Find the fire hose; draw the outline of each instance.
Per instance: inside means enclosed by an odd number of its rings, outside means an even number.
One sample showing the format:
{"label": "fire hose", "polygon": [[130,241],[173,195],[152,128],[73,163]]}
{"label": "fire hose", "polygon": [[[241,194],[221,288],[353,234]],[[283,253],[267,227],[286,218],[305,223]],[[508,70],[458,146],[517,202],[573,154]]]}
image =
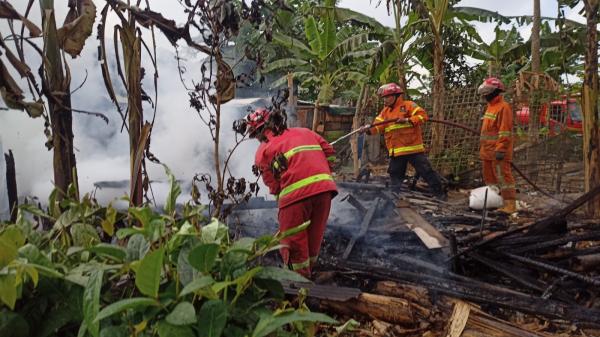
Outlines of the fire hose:
{"label": "fire hose", "polygon": [[[539,187],[532,181],[511,161],[510,163],[512,168],[530,185],[536,190],[544,195],[553,199],[558,200],[553,196],[543,190]],[[456,127],[470,132],[476,135],[480,135],[478,131],[463,125],[451,121],[432,119],[427,120],[434,123],[444,124],[450,126]]]}
{"label": "fire hose", "polygon": [[[539,187],[532,181],[511,161],[510,163],[512,168],[530,185],[537,191],[550,198],[557,200],[555,197],[544,191]],[[432,119],[428,119],[429,122],[437,123],[459,128],[477,135],[481,134],[478,131],[467,126],[457,123],[445,120]],[[339,138],[330,144],[332,145],[357,133],[364,129],[361,127]],[[394,119],[392,120],[387,120],[369,125],[369,127],[374,127],[382,125],[394,123],[399,122],[400,119]]]}
{"label": "fire hose", "polygon": [[[379,122],[378,122],[368,125],[369,129],[371,127],[375,127],[383,125],[401,122],[402,118],[398,119],[386,120]],[[359,127],[359,128],[352,131],[351,132],[344,135],[329,144],[334,145],[342,140],[347,138],[365,129],[361,128],[363,127]]]}

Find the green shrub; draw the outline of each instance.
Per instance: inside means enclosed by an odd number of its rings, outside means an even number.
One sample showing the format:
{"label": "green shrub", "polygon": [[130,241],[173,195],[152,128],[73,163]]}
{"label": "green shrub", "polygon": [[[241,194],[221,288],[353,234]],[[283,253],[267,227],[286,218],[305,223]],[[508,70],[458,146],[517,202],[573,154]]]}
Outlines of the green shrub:
{"label": "green shrub", "polygon": [[[149,207],[131,208],[125,213],[120,213],[110,206],[101,208],[87,195],[80,201],[70,197],[58,204],[51,195],[47,212],[28,205],[20,206],[17,223],[0,225],[0,337],[31,336],[196,336],[203,337],[226,336],[296,336],[313,334],[315,322],[335,323],[333,319],[323,314],[310,312],[302,301],[295,307],[285,300],[281,280],[306,281],[303,277],[290,270],[260,265],[257,261],[268,252],[278,249],[281,238],[304,229],[306,225],[289,232],[257,238],[242,238],[232,243],[225,223],[203,217],[203,207],[186,204],[179,215],[175,210],[175,200],[181,191],[167,168],[171,183],[171,190],[163,213],[159,214]],[[35,225],[42,220],[52,223],[49,231],[39,231]],[[135,225],[115,230],[116,223],[130,223]]]}

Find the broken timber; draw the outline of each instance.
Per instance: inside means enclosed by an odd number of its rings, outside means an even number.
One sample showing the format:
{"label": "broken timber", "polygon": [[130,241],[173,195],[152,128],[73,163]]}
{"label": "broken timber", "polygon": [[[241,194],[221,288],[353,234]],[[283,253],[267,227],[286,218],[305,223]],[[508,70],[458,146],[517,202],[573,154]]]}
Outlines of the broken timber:
{"label": "broken timber", "polygon": [[305,283],[285,281],[280,281],[286,294],[297,296],[300,289],[307,289],[310,297],[311,297],[323,300],[340,301],[346,301],[357,298],[362,293],[361,290],[355,288],[343,287],[324,285],[320,285],[312,283]]}
{"label": "broken timber", "polygon": [[361,293],[357,298],[342,302],[327,300],[322,300],[320,303],[339,312],[349,315],[353,315],[359,313],[368,317],[372,317],[381,320],[392,323],[404,325],[414,325],[418,320],[416,316],[417,315],[424,319],[430,315],[430,310],[419,306],[401,298],[380,295],[367,293]]}
{"label": "broken timber", "polygon": [[[422,286],[430,290],[456,298],[482,304],[487,304],[550,318],[565,319],[580,323],[587,326],[600,327],[600,310],[587,308],[580,305],[567,304],[549,299],[544,299],[500,286],[490,284],[446,271],[441,272],[440,267],[431,267],[429,273],[401,271],[393,271],[359,263],[339,261],[339,263],[326,267],[332,270],[339,270],[344,271],[351,270],[356,274],[361,274],[368,278],[382,280],[389,280],[402,283],[408,282]],[[419,266],[407,264],[410,270],[427,268],[427,264],[422,261]],[[431,272],[439,274],[432,276]],[[403,262],[410,262],[408,258]]]}
{"label": "broken timber", "polygon": [[[540,337],[541,335],[518,327],[509,322],[495,318],[483,312],[470,303],[443,297],[440,304],[445,313],[449,318],[448,336],[492,336],[515,337]],[[374,291],[379,294],[390,296],[395,296],[408,299],[409,301],[417,303],[424,307],[428,308],[432,306],[429,293],[426,288],[387,281],[381,281],[376,284]]]}
{"label": "broken timber", "polygon": [[565,275],[596,286],[600,286],[600,280],[590,277],[576,273],[566,269],[554,266],[548,263],[541,262],[536,260],[513,254],[505,252],[500,253],[505,256],[523,263],[549,271]]}
{"label": "broken timber", "polygon": [[536,234],[552,232],[558,232],[562,233],[566,231],[566,222],[565,217],[587,202],[592,200],[600,194],[600,186],[596,186],[595,188],[584,194],[562,209],[547,217],[531,225],[528,234],[532,235]]}
{"label": "broken timber", "polygon": [[341,199],[341,201],[347,201],[361,213],[361,215],[363,215],[367,213],[367,209],[351,194],[348,194],[347,196]]}
{"label": "broken timber", "polygon": [[411,208],[408,202],[401,200],[396,205],[398,208],[394,211],[405,220],[406,226],[414,232],[418,236],[428,249],[433,249],[437,248],[448,247],[449,243],[447,239],[434,227],[419,214]]}
{"label": "broken timber", "polygon": [[378,207],[381,200],[380,198],[376,198],[375,203],[367,212],[363,219],[361,224],[360,231],[354,236],[352,238],[348,244],[342,256],[343,259],[347,259],[353,248],[356,242],[364,236],[368,230],[370,224]]}
{"label": "broken timber", "polygon": [[[310,284],[312,283],[284,283],[284,289],[287,294],[298,295],[299,288],[305,288],[308,292],[308,296],[319,299],[321,304],[338,313],[354,316],[358,313],[367,317],[404,326],[419,326],[419,322],[431,322],[431,320],[448,320],[449,336],[494,336],[517,337],[537,337],[544,336],[518,327],[509,322],[493,317],[483,312],[470,303],[443,297],[434,304],[430,299],[429,291],[423,287],[386,281],[376,283],[374,290],[376,294],[363,292],[357,289],[351,288]],[[439,316],[440,310],[443,315]]]}
{"label": "broken timber", "polygon": [[450,260],[484,246],[516,233],[527,231],[527,235],[539,235],[545,233],[549,233],[562,232],[566,231],[566,222],[565,217],[584,204],[600,194],[600,186],[599,186],[581,196],[566,207],[543,219],[527,225],[515,228],[502,232],[496,232],[491,234],[475,244],[452,256],[448,259]]}

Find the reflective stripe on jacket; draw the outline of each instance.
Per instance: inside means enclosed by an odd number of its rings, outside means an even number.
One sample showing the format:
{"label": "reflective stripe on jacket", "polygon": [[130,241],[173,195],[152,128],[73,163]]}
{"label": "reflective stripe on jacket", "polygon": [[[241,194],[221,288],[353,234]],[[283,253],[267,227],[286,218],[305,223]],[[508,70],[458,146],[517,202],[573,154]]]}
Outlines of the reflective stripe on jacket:
{"label": "reflective stripe on jacket", "polygon": [[[262,178],[272,194],[277,195],[280,208],[317,194],[330,191],[337,194],[336,186],[332,176],[330,167],[335,154],[333,147],[319,135],[306,128],[289,128],[276,137],[268,130],[264,133],[269,141],[260,144],[255,157],[255,163],[261,172]],[[283,154],[287,161],[287,168],[281,173],[279,178],[275,177],[271,169],[275,157],[279,154]]]}
{"label": "reflective stripe on jacket", "polygon": [[401,118],[408,118],[411,122],[403,123],[388,124],[374,127],[369,130],[370,134],[383,133],[388,151],[389,155],[393,157],[424,152],[425,150],[423,142],[421,125],[428,119],[426,112],[414,102],[406,100],[401,100],[399,97],[393,107],[385,107],[375,119],[373,123]]}
{"label": "reflective stripe on jacket", "polygon": [[484,160],[495,160],[495,152],[505,152],[505,160],[512,160],[513,144],[513,137],[512,133],[513,123],[513,114],[511,106],[504,100],[502,96],[498,96],[488,103],[487,108],[482,119],[482,123],[480,139],[480,157]]}

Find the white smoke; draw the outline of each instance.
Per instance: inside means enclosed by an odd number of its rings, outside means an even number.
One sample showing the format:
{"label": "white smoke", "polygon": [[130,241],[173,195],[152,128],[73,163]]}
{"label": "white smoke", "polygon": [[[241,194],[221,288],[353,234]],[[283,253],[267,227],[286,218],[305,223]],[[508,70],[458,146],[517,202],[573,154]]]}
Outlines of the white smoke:
{"label": "white smoke", "polygon": [[[80,57],[67,60],[72,74],[71,91],[83,82],[87,71],[87,79],[84,85],[72,95],[72,106],[77,109],[104,113],[111,120],[108,125],[98,118],[74,112],[73,117],[74,141],[81,194],[95,191],[94,182],[129,180],[129,142],[126,130],[121,131],[122,120],[106,92],[97,58],[97,43],[95,30],[88,40]],[[151,140],[151,152],[163,163],[170,167],[176,178],[183,181],[190,181],[195,173],[208,173],[214,176],[213,142],[208,128],[189,105],[188,94],[180,80],[174,49],[157,30],[158,97],[156,117]],[[19,195],[34,195],[44,200],[53,189],[52,152],[46,150],[43,119],[31,119],[24,112],[11,110],[0,114],[0,138],[5,150],[12,149],[15,156]],[[233,121],[245,113],[249,100],[235,100],[222,106],[221,158],[225,157],[236,141],[232,126]],[[230,169],[232,175],[253,180],[251,168],[258,143],[253,139],[240,145],[231,160]],[[184,76],[189,86],[191,80],[200,81],[200,64],[205,55],[181,48],[186,58]],[[95,195],[102,204],[128,193],[128,187],[98,189]],[[143,62],[146,73],[143,83],[144,90],[154,99],[153,70],[149,57],[144,57]],[[150,178],[154,181],[167,181],[162,166],[147,162]],[[168,189],[166,183],[154,183],[153,190],[157,203],[161,203],[165,200]],[[65,1],[54,1],[57,12],[57,22],[62,22],[67,6]],[[37,71],[39,58],[28,49],[27,58],[33,71]],[[115,23],[114,18],[107,23],[107,46],[113,46],[111,22]],[[152,119],[153,110],[150,104],[144,102],[144,114],[147,121]],[[114,63],[110,63],[113,83],[120,83]],[[165,16],[184,11],[164,9]],[[4,21],[0,27],[2,33],[5,37],[8,29]],[[143,30],[144,38],[150,43],[150,31]],[[15,8],[20,12],[24,12],[24,4],[16,4]],[[116,91],[125,96],[121,85],[116,85]],[[31,13],[40,13],[36,3]],[[21,88],[25,90],[27,86],[25,82],[20,82]],[[182,199],[189,200],[189,195],[182,195]],[[162,2],[155,2],[160,6],[167,6]],[[97,6],[103,6],[104,2],[97,2]],[[18,79],[18,75],[13,72],[13,78]],[[114,60],[114,54],[108,58]],[[39,20],[32,20],[39,25]],[[32,14],[31,19],[37,18]]]}

